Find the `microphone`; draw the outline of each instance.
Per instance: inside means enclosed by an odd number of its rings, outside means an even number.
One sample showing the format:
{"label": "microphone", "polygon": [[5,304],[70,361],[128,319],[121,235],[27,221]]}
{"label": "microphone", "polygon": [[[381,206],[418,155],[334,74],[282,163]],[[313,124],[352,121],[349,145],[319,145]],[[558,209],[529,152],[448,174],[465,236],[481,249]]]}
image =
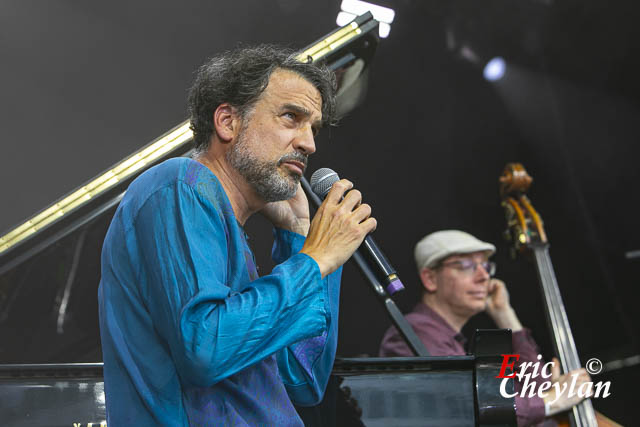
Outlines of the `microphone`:
{"label": "microphone", "polygon": [[[368,254],[371,262],[376,266],[378,271],[386,283],[386,290],[391,295],[405,289],[396,272],[370,235],[366,235],[360,249],[364,248]],[[320,200],[324,200],[332,186],[336,182],[340,179],[336,172],[328,168],[321,168],[314,172],[310,181],[311,188],[314,194],[318,196]]]}

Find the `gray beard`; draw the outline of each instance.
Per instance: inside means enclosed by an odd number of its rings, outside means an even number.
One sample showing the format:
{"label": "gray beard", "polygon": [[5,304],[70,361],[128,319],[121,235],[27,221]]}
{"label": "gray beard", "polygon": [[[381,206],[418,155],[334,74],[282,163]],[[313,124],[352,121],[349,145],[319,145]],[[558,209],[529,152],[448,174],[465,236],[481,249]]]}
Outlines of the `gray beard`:
{"label": "gray beard", "polygon": [[300,176],[292,172],[285,172],[286,176],[282,175],[278,168],[284,161],[295,160],[302,162],[306,165],[307,160],[306,156],[300,153],[296,153],[288,154],[282,157],[276,162],[270,162],[257,159],[254,155],[248,148],[245,137],[244,132],[239,135],[239,141],[226,154],[226,158],[229,163],[251,186],[258,195],[267,203],[272,202],[287,200],[295,196],[300,180]]}

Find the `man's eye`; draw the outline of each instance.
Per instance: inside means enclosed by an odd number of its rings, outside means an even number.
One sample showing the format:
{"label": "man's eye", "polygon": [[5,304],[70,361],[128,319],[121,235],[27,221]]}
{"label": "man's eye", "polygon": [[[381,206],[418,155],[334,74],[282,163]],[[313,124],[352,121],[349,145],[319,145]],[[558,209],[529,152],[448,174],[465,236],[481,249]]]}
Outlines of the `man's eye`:
{"label": "man's eye", "polygon": [[291,112],[287,112],[283,114],[283,116],[292,120],[295,120],[296,116],[295,113]]}

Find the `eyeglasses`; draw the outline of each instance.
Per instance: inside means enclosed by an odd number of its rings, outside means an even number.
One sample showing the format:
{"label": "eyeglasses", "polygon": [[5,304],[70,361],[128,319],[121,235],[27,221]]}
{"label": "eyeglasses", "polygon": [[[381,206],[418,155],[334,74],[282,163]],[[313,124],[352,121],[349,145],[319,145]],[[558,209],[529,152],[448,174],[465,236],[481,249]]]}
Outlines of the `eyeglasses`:
{"label": "eyeglasses", "polygon": [[471,259],[461,259],[440,264],[437,268],[443,267],[445,266],[454,268],[460,271],[470,275],[475,273],[478,266],[482,266],[485,271],[489,274],[489,276],[493,277],[496,271],[496,264],[490,261],[478,262]]}

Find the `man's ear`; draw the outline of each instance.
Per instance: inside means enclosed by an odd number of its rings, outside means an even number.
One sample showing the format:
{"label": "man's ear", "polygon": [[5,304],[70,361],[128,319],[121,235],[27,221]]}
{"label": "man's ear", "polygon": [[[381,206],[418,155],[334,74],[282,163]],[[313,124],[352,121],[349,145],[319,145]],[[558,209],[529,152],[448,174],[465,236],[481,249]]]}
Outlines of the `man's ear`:
{"label": "man's ear", "polygon": [[423,286],[427,292],[434,293],[437,289],[437,283],[435,279],[435,274],[436,274],[435,270],[428,268],[423,268],[420,272],[420,276]]}
{"label": "man's ear", "polygon": [[232,141],[239,131],[241,124],[240,116],[236,108],[227,103],[223,103],[217,107],[213,114],[213,121],[216,134],[221,143],[228,143]]}

